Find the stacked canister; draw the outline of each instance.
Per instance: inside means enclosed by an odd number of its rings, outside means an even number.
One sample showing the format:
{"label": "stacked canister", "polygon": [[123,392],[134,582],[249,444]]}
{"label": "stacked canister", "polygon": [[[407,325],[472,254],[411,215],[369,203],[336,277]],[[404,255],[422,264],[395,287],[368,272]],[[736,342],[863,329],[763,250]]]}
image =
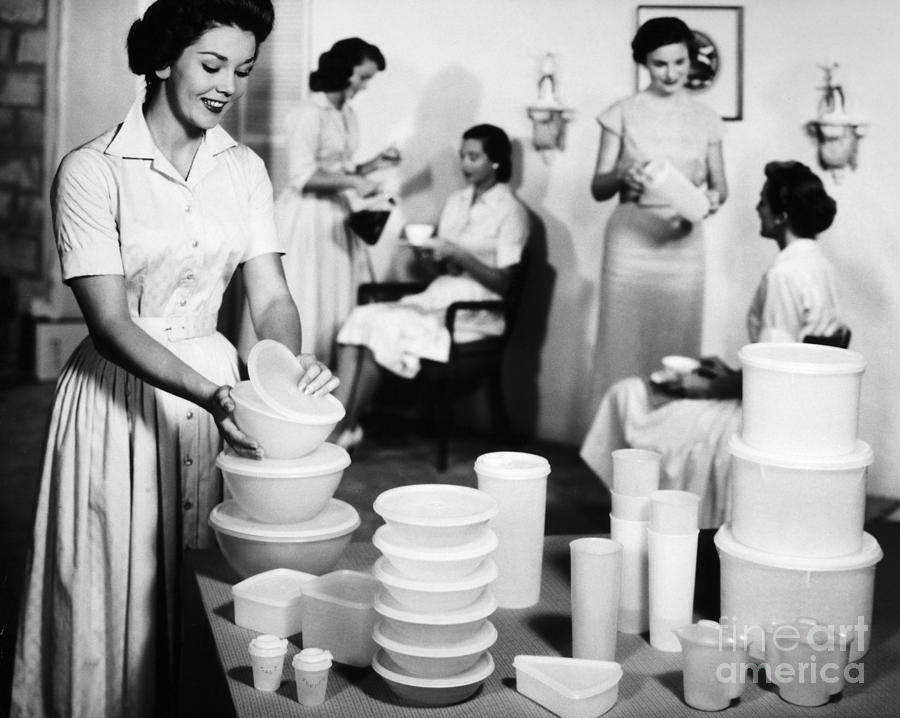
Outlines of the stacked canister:
{"label": "stacked canister", "polygon": [[883,555],[877,541],[863,530],[866,489],[865,474],[874,457],[869,446],[857,436],[860,383],[866,362],[858,352],[826,346],[795,343],[763,343],[744,346],[739,355],[743,370],[743,420],[741,433],[731,439],[733,497],[730,522],[720,528],[715,538],[721,565],[721,620],[732,624],[736,634],[746,636],[757,658],[765,654],[766,630],[777,624],[811,619],[837,634],[852,630],[854,640],[849,657],[856,661],[869,647],[875,567]]}

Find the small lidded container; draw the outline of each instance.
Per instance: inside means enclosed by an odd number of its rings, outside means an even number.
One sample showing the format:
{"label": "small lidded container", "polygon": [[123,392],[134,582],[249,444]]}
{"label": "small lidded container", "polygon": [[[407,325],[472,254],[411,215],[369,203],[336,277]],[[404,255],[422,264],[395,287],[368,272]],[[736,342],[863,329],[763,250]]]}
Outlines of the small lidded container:
{"label": "small lidded container", "polygon": [[312,706],[319,705],[324,702],[326,696],[328,676],[332,663],[332,655],[329,651],[318,648],[305,648],[295,655],[292,662],[295,674],[298,701],[301,705]]}

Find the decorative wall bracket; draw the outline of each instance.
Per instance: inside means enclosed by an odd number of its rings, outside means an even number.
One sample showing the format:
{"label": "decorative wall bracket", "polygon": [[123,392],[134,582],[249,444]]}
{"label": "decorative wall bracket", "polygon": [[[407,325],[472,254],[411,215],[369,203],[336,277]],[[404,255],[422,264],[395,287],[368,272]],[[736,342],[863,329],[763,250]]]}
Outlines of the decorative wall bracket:
{"label": "decorative wall bracket", "polygon": [[541,74],[538,83],[538,101],[527,107],[528,117],[533,121],[533,145],[537,151],[563,150],[565,146],[566,126],[574,117],[574,109],[563,106],[556,94],[555,57],[549,53],[544,56],[541,65]]}
{"label": "decorative wall bracket", "polygon": [[859,139],[865,136],[868,124],[846,113],[844,91],[837,79],[838,64],[834,63],[828,66],[820,66],[825,74],[825,86],[821,88],[823,95],[819,102],[818,117],[807,123],[806,128],[810,136],[817,142],[819,163],[823,169],[830,170],[836,179],[840,179],[848,167],[854,171],[857,166]]}

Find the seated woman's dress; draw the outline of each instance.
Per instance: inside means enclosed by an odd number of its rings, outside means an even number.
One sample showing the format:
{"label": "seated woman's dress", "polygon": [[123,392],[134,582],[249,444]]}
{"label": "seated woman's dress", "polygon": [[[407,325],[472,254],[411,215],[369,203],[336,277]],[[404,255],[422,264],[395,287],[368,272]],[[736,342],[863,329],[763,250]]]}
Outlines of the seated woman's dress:
{"label": "seated woman's dress", "polygon": [[[611,452],[620,448],[641,448],[661,452],[661,488],[691,491],[701,497],[700,527],[718,527],[728,518],[731,500],[729,440],[741,427],[741,402],[736,399],[678,399],[665,402],[658,406],[644,379],[632,377],[616,382],[605,395],[581,448],[581,456],[593,471],[611,488],[612,474]],[[797,342],[809,335],[832,335],[840,328],[835,280],[832,266],[814,239],[796,239],[783,249],[761,281],[749,310],[748,331],[751,342]]]}
{"label": "seated woman's dress", "polygon": [[[338,344],[367,345],[378,364],[403,377],[412,378],[419,372],[421,358],[444,362],[448,360],[451,338],[444,324],[445,309],[453,302],[492,300],[501,298],[465,272],[457,275],[445,274],[434,279],[423,292],[405,297],[398,302],[374,303],[356,307],[338,333]],[[467,187],[453,193],[445,203],[438,227],[438,237],[456,242],[490,266],[502,268],[519,264],[529,229],[527,212],[505,183],[498,183],[485,192],[473,203],[473,187]],[[467,312],[460,320],[455,341],[471,341],[503,332],[503,318],[493,312]]]}

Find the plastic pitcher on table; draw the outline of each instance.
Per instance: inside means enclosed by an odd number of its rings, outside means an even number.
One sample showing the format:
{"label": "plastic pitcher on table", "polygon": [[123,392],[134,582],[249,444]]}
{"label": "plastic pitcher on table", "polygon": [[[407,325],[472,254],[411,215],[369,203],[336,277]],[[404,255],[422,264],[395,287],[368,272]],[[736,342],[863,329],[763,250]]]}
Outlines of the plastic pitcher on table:
{"label": "plastic pitcher on table", "polygon": [[696,623],[677,628],[674,632],[682,646],[684,700],[690,706],[699,710],[716,711],[727,708],[733,700],[741,695],[746,685],[746,669],[750,660],[746,638],[739,636],[730,635],[725,626],[710,620],[701,620]]}

